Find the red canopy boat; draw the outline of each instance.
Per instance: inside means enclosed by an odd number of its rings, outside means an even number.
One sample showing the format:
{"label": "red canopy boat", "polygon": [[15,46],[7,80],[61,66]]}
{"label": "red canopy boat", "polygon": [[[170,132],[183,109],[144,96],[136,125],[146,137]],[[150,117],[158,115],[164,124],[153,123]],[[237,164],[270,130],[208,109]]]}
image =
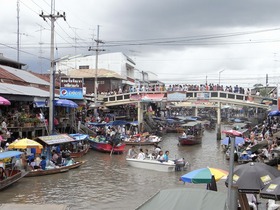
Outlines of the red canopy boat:
{"label": "red canopy boat", "polygon": [[108,152],[112,153],[117,154],[123,153],[125,150],[125,143],[119,142],[115,143],[107,140],[106,138],[101,136],[96,136],[98,137],[90,137],[89,140],[90,145],[92,149],[94,149],[98,151],[104,152]]}

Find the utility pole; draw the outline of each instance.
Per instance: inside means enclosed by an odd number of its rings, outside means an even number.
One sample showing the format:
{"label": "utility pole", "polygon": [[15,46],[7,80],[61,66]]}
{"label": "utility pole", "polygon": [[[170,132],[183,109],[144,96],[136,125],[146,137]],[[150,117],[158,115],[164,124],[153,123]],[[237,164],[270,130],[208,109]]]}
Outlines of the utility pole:
{"label": "utility pole", "polygon": [[268,74],[266,74],[266,81],[265,92],[265,96],[266,98],[268,94],[267,90],[268,88]]}
{"label": "utility pole", "polygon": [[96,48],[94,49],[93,50],[90,46],[88,50],[90,51],[94,51],[96,52],[95,67],[95,77],[94,94],[94,105],[95,103],[94,115],[97,116],[97,92],[98,88],[97,90],[98,84],[97,80],[98,72],[98,56],[100,51],[106,51],[103,49],[99,49],[99,44],[101,43],[105,43],[100,40],[99,39],[99,25],[97,25],[97,39],[95,39],[96,44]]}
{"label": "utility pole", "polygon": [[51,14],[49,15],[44,15],[43,12],[38,16],[42,17],[46,22],[46,18],[48,18],[51,22],[51,39],[50,58],[51,63],[50,70],[50,89],[49,108],[49,132],[50,134],[54,134],[54,104],[55,86],[55,74],[54,63],[55,65],[54,58],[54,22],[59,18],[64,18],[65,22],[66,20],[65,12],[62,13],[64,14],[60,14],[58,11],[57,14],[54,14],[54,0],[52,0],[51,7]]}
{"label": "utility pole", "polygon": [[19,10],[20,12],[19,7],[19,0],[17,0],[17,55],[18,69],[20,65],[19,62],[19,44],[20,46],[19,41],[19,35],[20,37],[19,30]]}

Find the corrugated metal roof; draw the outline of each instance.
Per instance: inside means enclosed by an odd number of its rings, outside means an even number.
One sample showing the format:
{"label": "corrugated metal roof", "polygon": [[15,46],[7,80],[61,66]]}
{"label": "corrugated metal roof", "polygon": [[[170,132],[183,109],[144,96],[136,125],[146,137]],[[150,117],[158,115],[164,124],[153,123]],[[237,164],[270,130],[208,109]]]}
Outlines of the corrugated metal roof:
{"label": "corrugated metal roof", "polygon": [[4,94],[21,95],[32,96],[49,97],[50,95],[48,91],[41,90],[41,89],[29,86],[24,86],[11,84],[5,83],[0,83],[0,95],[1,93]]}
{"label": "corrugated metal roof", "polygon": [[2,79],[6,79],[16,81],[24,82],[25,81],[15,75],[4,69],[0,67],[0,78]]}
{"label": "corrugated metal roof", "polygon": [[[70,70],[69,75],[71,77],[88,78],[94,78],[95,76],[95,69],[72,69],[74,70]],[[98,69],[97,72],[97,77],[100,78],[111,78],[124,79],[121,75],[113,71],[105,69]]]}
{"label": "corrugated metal roof", "polygon": [[14,75],[20,78],[26,82],[36,84],[45,85],[49,85],[49,83],[47,81],[43,80],[38,77],[37,77],[31,73],[25,70],[16,69],[8,66],[0,65],[0,67]]}

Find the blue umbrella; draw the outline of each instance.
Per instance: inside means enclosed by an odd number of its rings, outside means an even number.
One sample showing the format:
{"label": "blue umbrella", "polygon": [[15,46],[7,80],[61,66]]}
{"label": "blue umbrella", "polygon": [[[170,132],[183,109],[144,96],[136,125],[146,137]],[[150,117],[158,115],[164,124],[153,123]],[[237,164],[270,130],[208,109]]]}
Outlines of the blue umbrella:
{"label": "blue umbrella", "polygon": [[274,111],[269,112],[268,116],[280,116],[280,111],[276,110]]}
{"label": "blue umbrella", "polygon": [[71,108],[77,108],[78,106],[76,103],[70,100],[64,99],[59,99],[54,101],[54,106],[68,107]]}
{"label": "blue umbrella", "polygon": [[116,121],[112,121],[106,124],[109,126],[115,126],[124,125],[128,124],[128,122],[123,120],[114,120]]}
{"label": "blue umbrella", "polygon": [[[235,145],[242,144],[246,143],[245,142],[244,138],[240,137],[235,137]],[[230,144],[229,137],[225,137],[221,142],[222,145],[229,145]]]}

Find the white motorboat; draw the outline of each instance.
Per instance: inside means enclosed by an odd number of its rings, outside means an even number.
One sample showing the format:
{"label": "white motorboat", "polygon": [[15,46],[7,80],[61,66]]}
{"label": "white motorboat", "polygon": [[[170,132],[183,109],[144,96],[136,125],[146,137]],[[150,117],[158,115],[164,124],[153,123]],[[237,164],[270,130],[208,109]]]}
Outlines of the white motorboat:
{"label": "white motorboat", "polygon": [[169,160],[168,162],[161,162],[157,160],[144,159],[144,160],[128,158],[126,158],[128,164],[133,167],[145,169],[158,171],[165,172],[171,172],[175,171],[176,163],[175,165],[174,161]]}

